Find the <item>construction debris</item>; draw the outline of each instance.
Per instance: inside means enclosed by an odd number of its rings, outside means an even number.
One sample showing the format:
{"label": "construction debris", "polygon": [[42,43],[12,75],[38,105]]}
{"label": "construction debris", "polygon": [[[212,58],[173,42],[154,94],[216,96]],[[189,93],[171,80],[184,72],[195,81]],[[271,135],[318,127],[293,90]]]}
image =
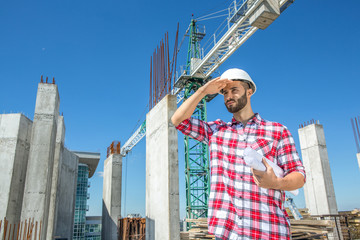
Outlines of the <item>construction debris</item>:
{"label": "construction debris", "polygon": [[208,229],[207,218],[200,218],[198,219],[186,219],[186,222],[189,222],[193,224],[191,229],[189,231],[180,233],[180,239],[183,240],[190,240],[211,239],[215,239],[215,236],[208,233]]}
{"label": "construction debris", "polygon": [[[298,209],[303,218],[302,220],[295,220],[290,210],[286,209],[290,219],[292,239],[296,240],[305,239],[328,239],[328,235],[333,232],[336,227],[341,228],[344,240],[351,239],[360,239],[360,210],[356,209],[351,211],[341,212],[337,215],[312,216],[309,214],[307,209]],[[187,219],[186,222],[193,223],[192,227],[189,231],[180,233],[180,240],[185,240],[215,239],[215,236],[208,233],[207,218],[200,218],[198,219]]]}
{"label": "construction debris", "polygon": [[118,220],[118,240],[145,240],[145,233],[146,219],[144,218],[121,218],[119,219]]}
{"label": "construction debris", "polygon": [[291,219],[290,221],[291,225],[291,229],[292,239],[316,239],[320,237],[326,239],[328,233],[332,232],[335,225],[334,221],[330,220],[310,220],[312,219],[299,220]]}
{"label": "construction debris", "polygon": [[[309,239],[321,236],[321,234],[325,236],[332,231],[329,226],[325,227],[321,222],[326,223],[326,221],[331,221],[333,228],[341,228],[341,232],[344,240],[351,239],[360,239],[360,209],[355,209],[351,211],[343,211],[336,215],[330,215],[312,216],[309,214],[307,209],[298,209],[303,218],[303,220],[296,222],[293,217],[291,211],[287,208],[287,212],[290,218],[291,224],[291,228],[293,239]],[[312,223],[316,225],[310,225],[305,221],[316,221]],[[304,237],[302,238],[295,238],[297,237]]]}
{"label": "construction debris", "polygon": [[[291,231],[293,239],[315,239],[319,238],[326,239],[327,233],[332,231],[334,227],[333,221],[329,220],[299,220],[291,219]],[[180,239],[183,240],[215,239],[215,236],[208,233],[208,227],[206,218],[200,218],[198,219],[187,219],[186,222],[194,223],[193,227],[187,232],[180,232]]]}
{"label": "construction debris", "polygon": [[339,215],[343,216],[347,223],[348,231],[349,235],[348,238],[345,238],[345,234],[343,230],[344,239],[360,239],[360,209],[355,209],[351,211],[343,211],[339,212]]}

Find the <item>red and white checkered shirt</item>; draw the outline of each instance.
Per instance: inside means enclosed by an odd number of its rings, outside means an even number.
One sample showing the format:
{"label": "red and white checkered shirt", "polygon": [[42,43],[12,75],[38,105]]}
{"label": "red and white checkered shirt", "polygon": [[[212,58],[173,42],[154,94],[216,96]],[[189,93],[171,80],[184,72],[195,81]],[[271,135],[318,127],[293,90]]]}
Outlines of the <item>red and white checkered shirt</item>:
{"label": "red and white checkered shirt", "polygon": [[193,118],[185,120],[176,127],[183,133],[209,145],[210,151],[211,179],[211,187],[208,207],[208,218],[209,232],[219,238],[226,239],[290,239],[290,223],[284,205],[285,193],[282,191],[258,187],[255,183],[249,166],[247,166],[243,158],[244,149],[249,146],[281,167],[286,175],[294,171],[302,173],[305,177],[304,168],[296,150],[294,141],[288,129],[280,124],[262,119],[258,113],[253,118],[249,120],[245,127],[233,118],[232,122],[226,123],[221,120],[217,120],[213,122],[206,122]]}

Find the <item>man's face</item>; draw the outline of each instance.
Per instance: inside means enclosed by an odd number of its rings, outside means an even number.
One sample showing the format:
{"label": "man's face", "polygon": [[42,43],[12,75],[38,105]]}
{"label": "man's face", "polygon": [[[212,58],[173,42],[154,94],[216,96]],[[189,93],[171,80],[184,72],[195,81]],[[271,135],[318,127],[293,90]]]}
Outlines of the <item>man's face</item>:
{"label": "man's face", "polygon": [[222,92],[224,96],[224,102],[227,109],[230,113],[234,113],[238,112],[244,108],[247,104],[248,100],[247,102],[246,90],[243,84],[239,81],[234,81],[231,83],[227,84],[225,88],[222,91]]}

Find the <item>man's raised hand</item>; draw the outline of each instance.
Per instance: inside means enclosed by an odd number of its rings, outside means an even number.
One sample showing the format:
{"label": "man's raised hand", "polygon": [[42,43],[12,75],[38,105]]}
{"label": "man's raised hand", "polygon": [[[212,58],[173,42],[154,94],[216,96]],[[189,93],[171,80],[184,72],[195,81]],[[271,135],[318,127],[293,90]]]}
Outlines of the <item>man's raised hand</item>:
{"label": "man's raised hand", "polygon": [[208,82],[203,86],[202,85],[201,89],[206,95],[210,94],[214,94],[219,93],[221,89],[225,88],[225,87],[227,84],[232,82],[231,80],[227,79],[220,79],[220,77],[218,77]]}

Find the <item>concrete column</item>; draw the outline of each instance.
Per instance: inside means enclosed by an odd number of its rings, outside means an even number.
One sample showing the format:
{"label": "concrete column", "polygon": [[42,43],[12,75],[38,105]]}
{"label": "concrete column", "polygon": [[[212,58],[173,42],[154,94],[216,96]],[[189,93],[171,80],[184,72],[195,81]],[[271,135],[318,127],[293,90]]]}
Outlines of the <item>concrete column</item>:
{"label": "concrete column", "polygon": [[180,240],[179,211],[179,187],[178,164],[178,153],[177,132],[170,119],[176,109],[176,96],[172,95],[167,95],[147,114],[146,119],[146,239],[149,240],[159,239],[164,240]]}
{"label": "concrete column", "polygon": [[46,234],[48,222],[48,218],[52,180],[55,145],[59,107],[59,97],[57,85],[41,83],[38,86],[34,119],[32,130],[30,149],[23,202],[22,206],[21,219],[23,221],[33,217],[35,222],[42,222],[41,239],[46,239]]}
{"label": "concrete column", "polygon": [[0,114],[0,167],[1,171],[0,178],[0,219],[4,220],[4,216],[9,222],[9,224],[18,224],[20,220],[26,174],[30,145],[32,121],[21,114]]}
{"label": "concrete column", "polygon": [[104,165],[103,188],[103,196],[102,219],[102,240],[117,240],[117,222],[121,215],[121,196],[122,174],[122,158],[120,154],[111,154],[105,161]]}
{"label": "concrete column", "polygon": [[311,124],[298,130],[303,161],[307,175],[307,179],[304,188],[306,207],[308,208],[311,215],[338,214],[337,206],[333,184],[329,162],[323,127],[321,124]]}
{"label": "concrete column", "polygon": [[65,129],[63,116],[58,116],[57,127],[56,140],[55,149],[54,162],[53,166],[52,181],[49,211],[48,223],[49,221],[47,232],[47,239],[53,239],[55,231],[57,218],[57,211],[59,202],[60,180],[59,180],[62,163],[62,157],[64,149]]}
{"label": "concrete column", "polygon": [[[331,173],[327,150],[323,126],[319,124],[311,124],[298,130],[303,161],[304,166],[306,170],[307,176],[306,182],[304,186],[305,202],[310,214],[313,215],[323,215],[338,214],[338,210],[335,195]],[[333,222],[338,226],[334,228],[333,232],[329,234],[328,239],[343,239],[341,231],[337,231],[340,229],[340,222],[338,221]],[[328,220],[332,218],[324,218]]]}

